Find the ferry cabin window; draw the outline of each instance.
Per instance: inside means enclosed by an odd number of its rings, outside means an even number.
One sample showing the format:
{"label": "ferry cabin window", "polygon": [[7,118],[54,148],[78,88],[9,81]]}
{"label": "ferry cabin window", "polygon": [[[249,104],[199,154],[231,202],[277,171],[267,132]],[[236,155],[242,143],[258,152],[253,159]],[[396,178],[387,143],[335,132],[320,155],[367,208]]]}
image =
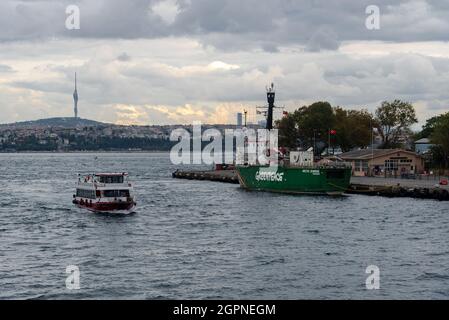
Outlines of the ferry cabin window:
{"label": "ferry cabin window", "polygon": [[129,197],[130,195],[129,190],[105,190],[104,193],[104,197]]}
{"label": "ferry cabin window", "polygon": [[77,197],[93,199],[95,199],[95,191],[93,190],[91,190],[77,189],[76,194]]}
{"label": "ferry cabin window", "polygon": [[100,183],[108,183],[106,184],[113,183],[123,183],[124,179],[124,177],[122,176],[100,176],[99,179]]}

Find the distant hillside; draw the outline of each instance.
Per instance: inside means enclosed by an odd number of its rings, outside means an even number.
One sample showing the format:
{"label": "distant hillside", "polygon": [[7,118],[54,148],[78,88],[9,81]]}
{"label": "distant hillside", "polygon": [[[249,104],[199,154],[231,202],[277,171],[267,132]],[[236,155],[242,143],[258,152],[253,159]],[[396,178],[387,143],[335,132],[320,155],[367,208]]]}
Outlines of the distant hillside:
{"label": "distant hillside", "polygon": [[[70,117],[53,117],[55,118],[39,119],[39,120],[15,122],[15,123],[0,124],[0,129],[38,128],[38,127],[67,128],[85,127],[110,126],[122,126],[112,123],[99,122],[93,120]],[[147,124],[149,125],[122,125],[126,127],[130,126],[137,127],[171,128],[179,128],[177,127],[189,128],[193,125],[189,124],[168,124],[154,125]],[[230,128],[235,129],[237,125],[231,124],[207,124],[202,124],[204,129],[210,128],[225,129]],[[257,129],[262,127],[258,124],[248,124],[248,127]]]}
{"label": "distant hillside", "polygon": [[43,119],[32,121],[26,121],[7,124],[0,124],[0,127],[8,127],[12,126],[17,127],[61,127],[65,128],[84,127],[94,126],[111,125],[104,123],[86,119],[70,117],[57,117],[55,118],[51,118]]}

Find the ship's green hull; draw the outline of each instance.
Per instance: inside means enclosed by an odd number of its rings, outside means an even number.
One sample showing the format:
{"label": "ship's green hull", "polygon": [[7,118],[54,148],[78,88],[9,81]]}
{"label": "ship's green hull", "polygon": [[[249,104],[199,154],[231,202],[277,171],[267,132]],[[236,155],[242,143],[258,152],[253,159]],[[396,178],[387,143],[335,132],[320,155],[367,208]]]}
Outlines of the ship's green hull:
{"label": "ship's green hull", "polygon": [[251,190],[260,190],[278,192],[305,194],[323,194],[336,195],[344,193],[348,189],[350,182],[351,168],[314,168],[292,167],[285,167],[281,166],[277,167],[261,166],[238,166],[237,169],[238,176],[241,187]]}

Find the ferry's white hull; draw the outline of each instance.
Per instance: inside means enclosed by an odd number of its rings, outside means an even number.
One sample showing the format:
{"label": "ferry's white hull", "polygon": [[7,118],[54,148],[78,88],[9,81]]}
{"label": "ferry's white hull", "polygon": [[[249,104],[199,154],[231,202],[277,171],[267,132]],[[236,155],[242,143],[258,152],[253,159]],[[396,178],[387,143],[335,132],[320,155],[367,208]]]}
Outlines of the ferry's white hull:
{"label": "ferry's white hull", "polygon": [[74,203],[80,208],[86,209],[93,212],[100,213],[102,212],[107,213],[120,213],[125,214],[133,212],[135,208],[135,202],[105,202],[81,203],[80,201],[74,200]]}

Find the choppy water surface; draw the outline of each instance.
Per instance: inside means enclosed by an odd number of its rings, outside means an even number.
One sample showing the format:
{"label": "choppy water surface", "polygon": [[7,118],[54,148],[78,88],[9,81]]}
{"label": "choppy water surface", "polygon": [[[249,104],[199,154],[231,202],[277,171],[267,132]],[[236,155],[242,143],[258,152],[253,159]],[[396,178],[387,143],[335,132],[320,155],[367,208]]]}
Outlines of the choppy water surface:
{"label": "choppy water surface", "polygon": [[[380,198],[354,195],[339,199],[324,197],[285,195],[243,191],[237,185],[172,179],[170,173],[177,168],[170,164],[168,154],[0,154],[0,170],[3,184],[0,194],[0,298],[88,299],[103,298],[169,299],[230,298],[238,299],[359,298],[428,298],[445,299],[449,298],[449,203],[426,200]],[[94,214],[74,207],[71,203],[77,172],[128,171],[135,184],[138,201],[137,213],[126,216]],[[65,289],[66,270],[67,265],[78,265],[81,273],[81,289],[76,291]],[[365,289],[365,268],[372,264],[377,265],[381,271],[380,290]]]}

